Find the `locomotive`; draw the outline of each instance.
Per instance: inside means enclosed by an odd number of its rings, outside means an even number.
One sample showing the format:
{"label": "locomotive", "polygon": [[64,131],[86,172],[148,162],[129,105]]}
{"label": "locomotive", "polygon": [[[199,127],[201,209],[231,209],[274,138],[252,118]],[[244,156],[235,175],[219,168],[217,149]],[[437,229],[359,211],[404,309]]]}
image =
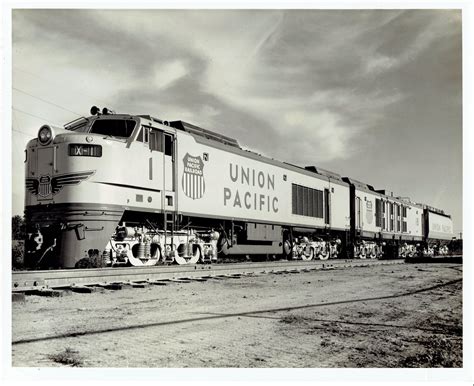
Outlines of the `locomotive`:
{"label": "locomotive", "polygon": [[188,264],[221,262],[231,258],[284,258],[288,259],[373,258],[428,256],[448,253],[448,244],[453,235],[451,217],[441,210],[388,194],[364,183],[315,166],[301,167],[269,158],[241,148],[237,140],[183,121],[165,121],[149,115],[118,114],[104,107],[102,111],[94,105],[90,116],[79,118],[60,127],[45,124],[39,129],[37,137],[29,141],[25,152],[26,176],[25,215],[28,235],[25,245],[25,262],[31,267],[66,268],[115,265],[149,266],[166,263]]}

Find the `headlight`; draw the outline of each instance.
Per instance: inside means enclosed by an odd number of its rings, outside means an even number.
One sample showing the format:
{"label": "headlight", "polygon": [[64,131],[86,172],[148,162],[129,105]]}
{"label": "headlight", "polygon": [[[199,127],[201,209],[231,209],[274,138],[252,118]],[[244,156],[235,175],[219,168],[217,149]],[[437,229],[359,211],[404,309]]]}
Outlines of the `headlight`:
{"label": "headlight", "polygon": [[50,126],[45,125],[41,127],[38,133],[38,138],[39,142],[43,145],[46,145],[51,142],[53,135],[52,130]]}

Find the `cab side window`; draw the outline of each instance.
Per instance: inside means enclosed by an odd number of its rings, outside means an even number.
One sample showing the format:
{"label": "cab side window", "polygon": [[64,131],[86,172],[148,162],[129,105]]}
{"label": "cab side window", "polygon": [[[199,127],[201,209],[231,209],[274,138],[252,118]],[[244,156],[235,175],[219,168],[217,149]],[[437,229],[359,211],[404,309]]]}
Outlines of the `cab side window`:
{"label": "cab side window", "polygon": [[149,128],[147,127],[142,126],[138,135],[137,136],[137,141],[145,143],[148,143],[149,141]]}
{"label": "cab side window", "polygon": [[150,131],[149,140],[149,146],[150,150],[159,151],[159,152],[163,152],[163,144],[164,138],[163,140],[164,133],[161,131],[156,130],[152,130]]}
{"label": "cab side window", "polygon": [[149,137],[149,146],[150,150],[158,151],[163,152],[168,156],[173,156],[173,135],[157,130],[150,130]]}
{"label": "cab side window", "polygon": [[164,139],[165,137],[164,148],[165,155],[172,156],[173,156],[173,136],[168,134],[165,134]]}

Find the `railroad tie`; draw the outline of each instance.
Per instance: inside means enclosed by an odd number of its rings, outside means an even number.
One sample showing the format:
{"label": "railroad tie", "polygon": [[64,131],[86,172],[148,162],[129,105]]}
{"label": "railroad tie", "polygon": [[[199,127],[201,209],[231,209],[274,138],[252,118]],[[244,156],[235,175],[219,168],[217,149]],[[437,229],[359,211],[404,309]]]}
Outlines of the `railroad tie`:
{"label": "railroad tie", "polygon": [[144,288],[148,286],[148,283],[144,282],[131,282],[132,289],[133,288]]}
{"label": "railroad tie", "polygon": [[29,293],[32,295],[34,295],[48,297],[60,297],[68,295],[72,294],[71,293],[71,291],[65,290],[56,290],[45,288],[42,289],[34,290]]}
{"label": "railroad tie", "polygon": [[81,293],[91,293],[100,292],[100,293],[104,292],[104,288],[96,286],[88,286],[76,285],[72,285],[70,288],[72,292]]}
{"label": "railroad tie", "polygon": [[239,279],[241,278],[241,275],[239,274],[225,274],[227,275],[222,275],[224,278]]}
{"label": "railroad tie", "polygon": [[110,290],[120,290],[123,288],[123,284],[121,283],[98,283],[100,284],[96,284],[96,286],[102,287],[102,288]]}
{"label": "railroad tie", "polygon": [[180,280],[195,281],[203,282],[207,281],[207,278],[201,277],[184,277],[179,279],[182,279]]}
{"label": "railroad tie", "polygon": [[188,279],[178,278],[174,278],[169,280],[172,282],[183,283],[188,283],[192,282]]}
{"label": "railroad tie", "polygon": [[167,281],[169,280],[158,280],[152,281],[154,280],[149,280],[148,282],[150,285],[165,286],[167,285]]}

